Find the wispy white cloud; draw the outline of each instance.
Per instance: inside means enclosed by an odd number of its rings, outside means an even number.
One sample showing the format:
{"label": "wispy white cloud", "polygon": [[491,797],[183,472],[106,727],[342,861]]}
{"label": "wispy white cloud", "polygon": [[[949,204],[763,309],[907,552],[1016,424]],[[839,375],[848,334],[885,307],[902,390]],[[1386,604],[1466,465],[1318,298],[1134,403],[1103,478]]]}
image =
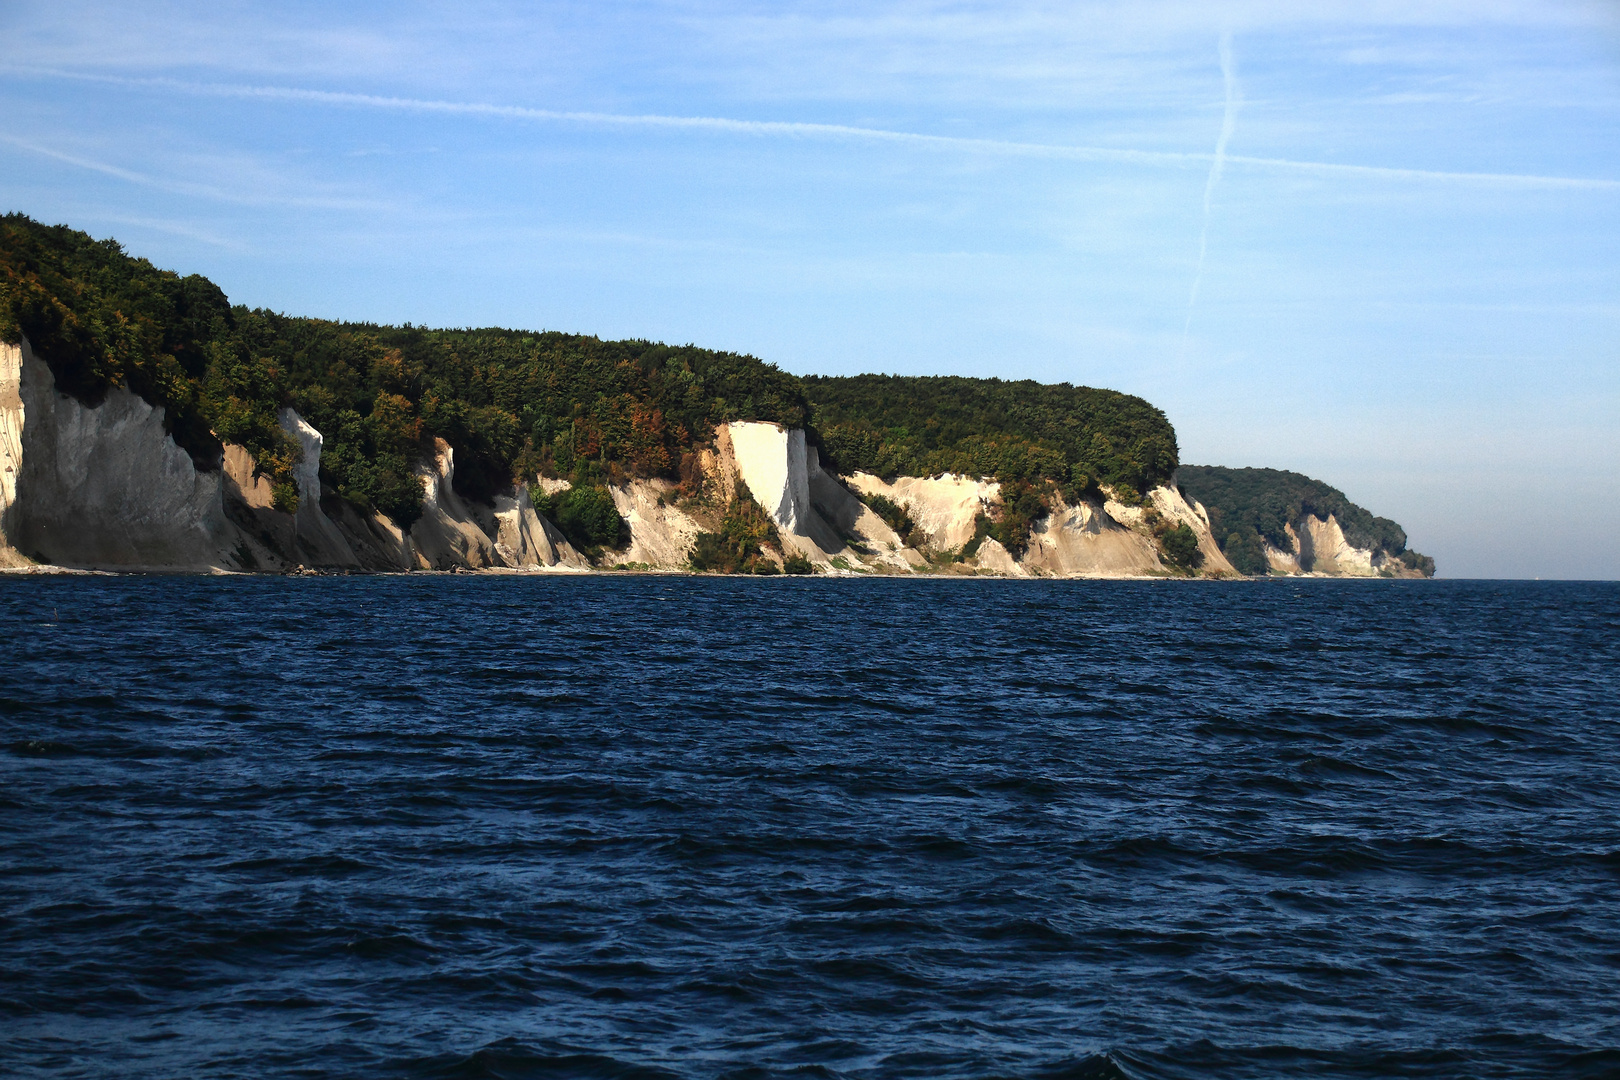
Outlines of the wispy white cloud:
{"label": "wispy white cloud", "polygon": [[214,232],[196,227],[191,223],[164,218],[105,213],[92,210],[76,216],[75,220],[86,223],[103,222],[115,225],[124,225],[185,238],[225,250],[242,253],[252,251],[251,246],[239,240],[226,238]]}
{"label": "wispy white cloud", "polygon": [[41,76],[197,95],[332,106],[615,127],[704,131],[754,136],[872,141],[935,149],[1062,160],[1184,168],[1233,165],[1325,177],[1416,181],[1530,188],[1620,190],[1620,179],[1510,173],[1450,171],[1337,163],[1225,154],[1223,140],[1214,153],[1126,149],[943,135],[834,123],[742,119],[725,117],[541,109],[520,105],[413,98],[293,87],[188,81],[168,78],[130,78],[37,68],[12,70],[11,74]]}
{"label": "wispy white cloud", "polygon": [[203,198],[219,202],[249,206],[275,206],[305,209],[352,210],[375,210],[384,205],[380,201],[337,197],[289,195],[258,190],[249,187],[227,188],[152,175],[65,151],[0,131],[0,142],[34,155],[152,189],[178,195]]}

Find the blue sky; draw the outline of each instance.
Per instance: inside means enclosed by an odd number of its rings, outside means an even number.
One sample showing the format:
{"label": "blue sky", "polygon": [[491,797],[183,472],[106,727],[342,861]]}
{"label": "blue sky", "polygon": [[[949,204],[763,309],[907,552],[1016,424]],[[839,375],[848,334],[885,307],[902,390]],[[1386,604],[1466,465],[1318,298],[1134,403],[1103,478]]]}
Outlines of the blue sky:
{"label": "blue sky", "polygon": [[160,265],[213,277],[235,301],[309,315],[437,325],[505,325],[683,342],[750,352],[798,373],[953,373],[1070,381],[1136,392],[1167,410],[1186,461],[1299,469],[1400,522],[1448,576],[1620,577],[1620,4],[1474,0],[1454,3],[923,3],[143,3],[12,0],[0,7],[0,206],[117,239]]}

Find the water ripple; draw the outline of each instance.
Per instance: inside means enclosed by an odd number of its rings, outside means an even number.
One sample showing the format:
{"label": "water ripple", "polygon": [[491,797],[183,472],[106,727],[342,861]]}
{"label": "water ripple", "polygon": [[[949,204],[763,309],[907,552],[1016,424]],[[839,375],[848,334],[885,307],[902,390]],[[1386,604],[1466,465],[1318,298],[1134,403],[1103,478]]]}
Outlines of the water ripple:
{"label": "water ripple", "polygon": [[0,1065],[5,1076],[828,1078],[1535,1077],[1620,1075],[1620,587],[1602,584],[1282,581],[1238,584],[415,576],[403,579],[0,579],[0,609],[12,631],[0,692]]}

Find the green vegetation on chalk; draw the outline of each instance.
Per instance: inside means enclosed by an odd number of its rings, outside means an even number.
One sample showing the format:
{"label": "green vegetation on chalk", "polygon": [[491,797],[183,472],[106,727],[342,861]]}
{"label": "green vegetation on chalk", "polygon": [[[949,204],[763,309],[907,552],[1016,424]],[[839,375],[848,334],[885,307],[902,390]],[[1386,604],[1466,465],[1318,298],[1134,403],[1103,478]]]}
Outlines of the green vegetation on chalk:
{"label": "green vegetation on chalk", "polygon": [[198,275],[183,277],[127,255],[117,243],[13,214],[0,218],[0,340],[15,343],[25,334],[64,391],[93,406],[120,383],[165,410],[166,425],[202,468],[217,468],[221,439],[246,445],[275,485],[288,485],[299,451],[276,420],[279,408],[291,405],[323,434],[322,479],[344,497],[408,525],[420,512],[421,486],[413,471],[439,437],[454,447],[457,490],[481,500],[538,470],[565,477],[585,462],[612,481],[627,476],[677,476],[682,460],[724,420],[762,420],[802,427],[809,415],[801,381],[751,356],[641,341],[607,342],[588,336],[489,329],[437,330],[298,318],[231,305],[220,288]]}
{"label": "green vegetation on chalk", "polygon": [[1262,539],[1252,525],[1244,525],[1229,532],[1223,540],[1218,541],[1223,553],[1238,572],[1252,577],[1269,573],[1269,564],[1266,558]]}
{"label": "green vegetation on chalk", "polygon": [[806,377],[804,381],[822,448],[840,472],[863,470],[882,476],[901,474],[927,476],[947,471],[1011,482],[1060,485],[1073,497],[1101,482],[1145,491],[1168,480],[1178,467],[1176,433],[1162,412],[1142,399],[1114,391],[1056,384],[949,376],[931,377],[861,375],[850,377]]}
{"label": "green vegetation on chalk", "polygon": [[902,538],[906,537],[916,528],[915,523],[905,508],[882,494],[868,494],[856,491],[858,498],[870,508],[882,520]]}
{"label": "green vegetation on chalk", "polygon": [[988,533],[996,539],[1015,557],[1021,557],[1026,552],[1034,523],[1049,512],[1049,506],[1038,490],[1027,481],[1003,481],[1000,494],[1000,520],[988,527]]}
{"label": "green vegetation on chalk", "polygon": [[580,482],[567,489],[550,495],[536,493],[533,500],[537,512],[552,521],[576,549],[593,555],[603,548],[618,548],[629,542],[629,528],[614,504],[611,494],[605,486]]}
{"label": "green vegetation on chalk", "polygon": [[1191,528],[1183,522],[1165,532],[1159,539],[1162,547],[1174,565],[1187,569],[1195,569],[1203,563],[1203,554],[1199,549],[1197,536]]}
{"label": "green vegetation on chalk", "polygon": [[815,571],[814,565],[805,555],[795,552],[785,556],[782,569],[784,573],[790,575],[812,575]]}
{"label": "green vegetation on chalk", "polygon": [[1405,550],[1406,536],[1398,523],[1376,516],[1352,502],[1338,489],[1298,473],[1272,469],[1188,465],[1182,467],[1176,479],[1184,492],[1204,505],[1210,514],[1212,534],[1220,538],[1248,526],[1279,550],[1293,551],[1286,526],[1307,513],[1325,521],[1329,515],[1335,516],[1349,543],[1358,547],[1384,551],[1394,556]]}
{"label": "green vegetation on chalk", "polygon": [[779,533],[769,515],[745,492],[738,490],[728,505],[718,531],[700,533],[695,539],[689,562],[691,569],[701,572],[742,573],[766,574],[779,572],[776,563],[764,555],[762,548],[767,542],[781,551],[782,545]]}
{"label": "green vegetation on chalk", "polygon": [[1202,503],[1210,515],[1211,531],[1227,557],[1239,571],[1250,575],[1267,573],[1264,543],[1284,552],[1297,553],[1287,527],[1307,514],[1325,521],[1330,515],[1335,517],[1350,545],[1400,557],[1407,568],[1433,574],[1433,559],[1406,550],[1406,533],[1395,521],[1376,516],[1352,502],[1338,489],[1298,473],[1272,469],[1183,465],[1176,479],[1185,494]]}

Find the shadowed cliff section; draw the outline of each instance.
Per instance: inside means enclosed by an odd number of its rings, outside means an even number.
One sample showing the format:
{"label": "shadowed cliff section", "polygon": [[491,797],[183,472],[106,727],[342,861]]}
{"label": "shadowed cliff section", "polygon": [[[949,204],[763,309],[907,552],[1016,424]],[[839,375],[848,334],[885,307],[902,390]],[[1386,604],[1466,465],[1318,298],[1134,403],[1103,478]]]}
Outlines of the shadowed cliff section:
{"label": "shadowed cliff section", "polygon": [[1375,515],[1351,501],[1339,490],[1300,473],[1271,469],[1182,466],[1176,478],[1184,492],[1207,507],[1211,531],[1226,556],[1240,572],[1255,574],[1274,572],[1317,572],[1367,575],[1380,572],[1434,575],[1434,559],[1406,549],[1406,533],[1397,522]]}

